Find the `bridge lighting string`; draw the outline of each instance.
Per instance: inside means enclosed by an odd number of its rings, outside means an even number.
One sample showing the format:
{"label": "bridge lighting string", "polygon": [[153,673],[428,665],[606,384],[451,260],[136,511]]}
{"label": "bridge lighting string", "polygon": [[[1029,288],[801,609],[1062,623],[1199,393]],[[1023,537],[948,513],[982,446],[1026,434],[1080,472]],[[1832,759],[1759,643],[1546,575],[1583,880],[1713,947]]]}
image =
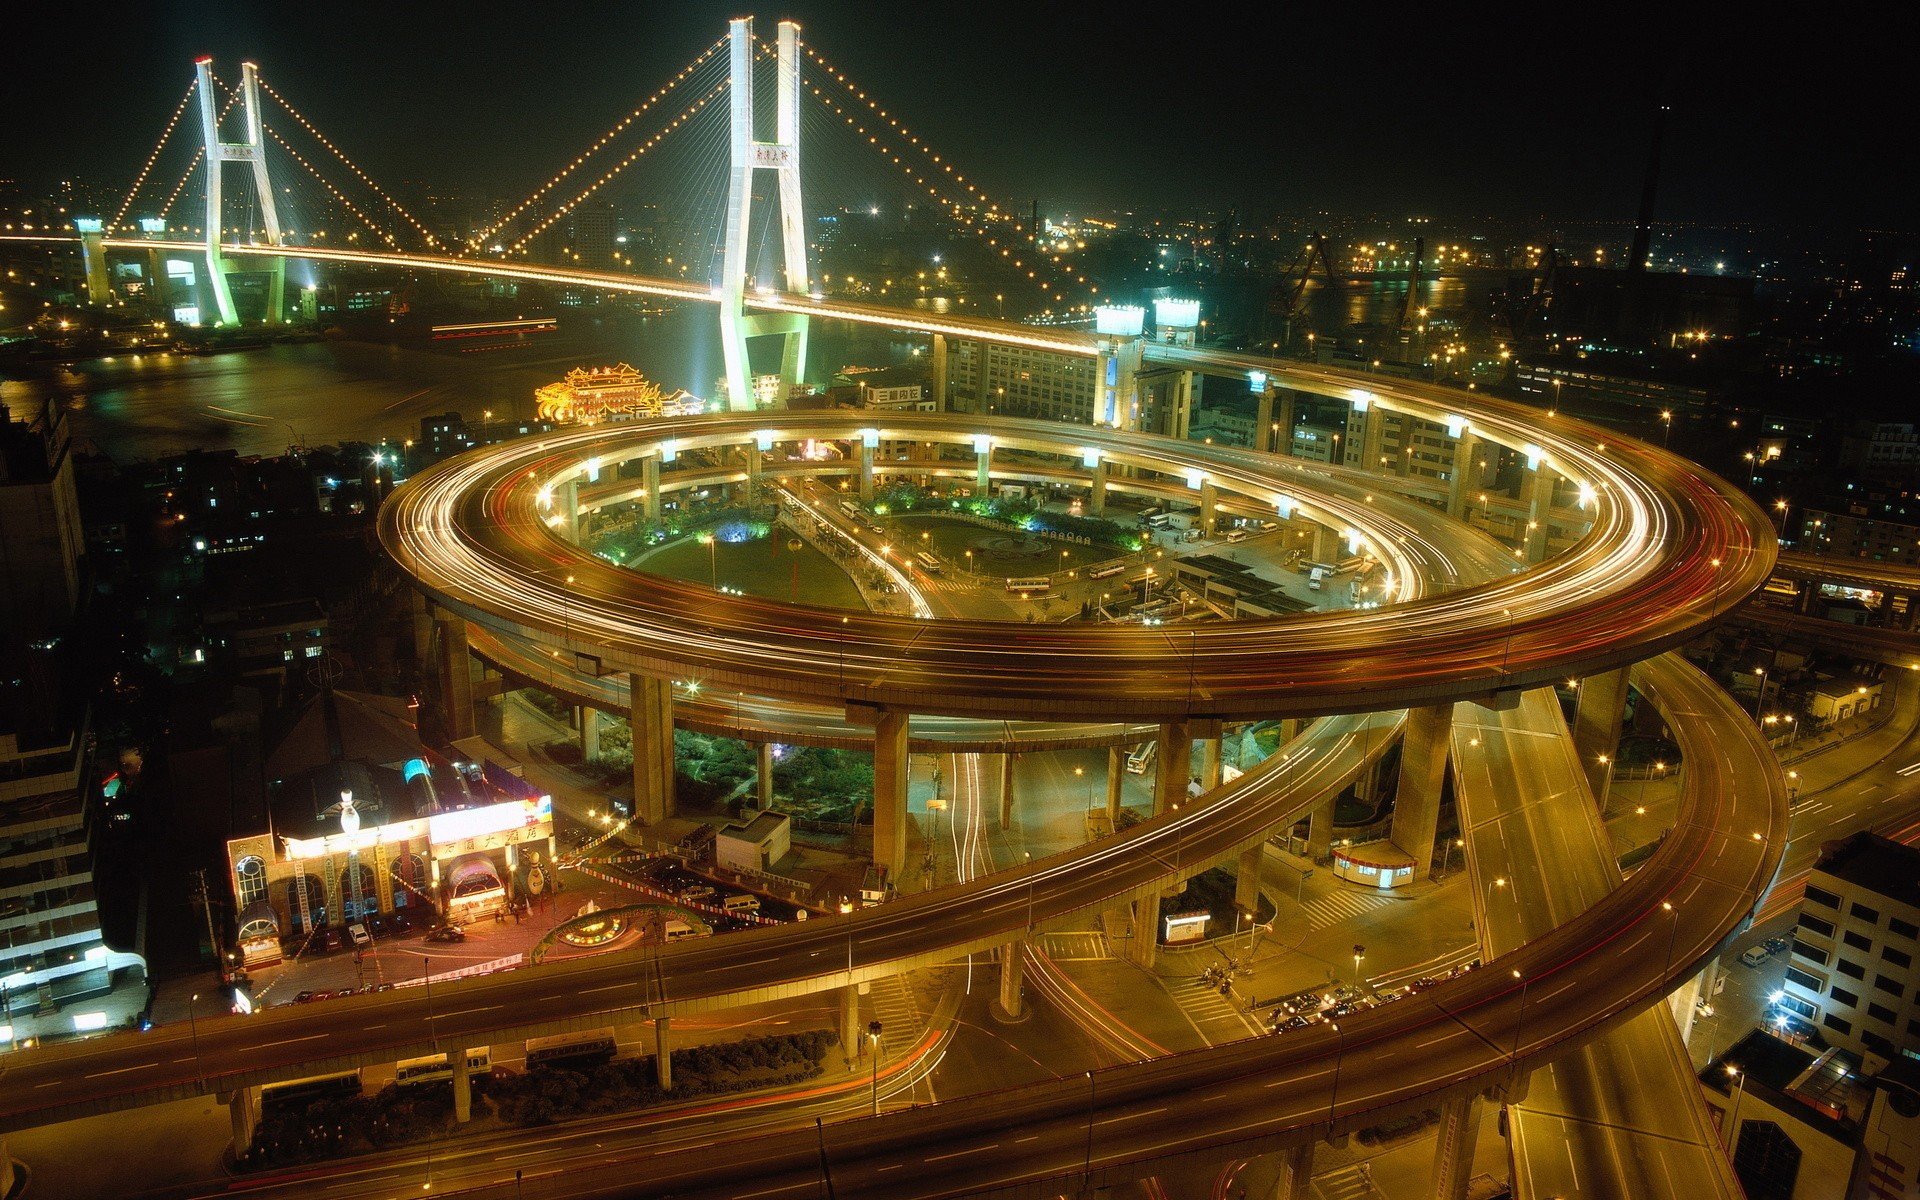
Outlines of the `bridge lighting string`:
{"label": "bridge lighting string", "polygon": [[617,176],[622,171],[678,129],[727,88],[727,83],[723,80],[617,164],[610,168],[591,184],[526,233],[508,249],[509,254],[520,254],[526,245]]}
{"label": "bridge lighting string", "polygon": [[548,192],[563,181],[684,81],[726,44],[727,39],[723,37],[710,45],[635,108],[499,220],[466,243],[465,251],[470,252],[483,245],[500,230],[512,222]]}
{"label": "bridge lighting string", "polygon": [[129,210],[167,144],[179,121],[196,92],[198,81],[197,76],[189,84],[185,93],[166,123],[159,140],[138,173],[131,187],[108,225],[109,229],[120,228],[123,219]]}
{"label": "bridge lighting string", "polygon": [[371,218],[330,182],[276,130],[263,124],[262,128],[268,136],[309,172],[334,199],[395,250],[401,249],[399,243],[389,231],[376,224]]}
{"label": "bridge lighting string", "polygon": [[[875,118],[886,121],[888,126],[957,185],[964,187],[975,202],[987,204],[987,217],[1020,227],[1017,219],[975,185],[970,183],[924,141],[890,114],[841,71],[826,60],[808,43],[802,42],[802,49],[812,61],[847,90],[850,95],[865,105]],[[909,167],[890,149],[880,145],[875,135],[867,135],[869,142],[936,198],[949,207],[955,217],[963,220],[959,203],[938,194],[926,180]],[[809,85],[810,90],[859,133],[866,134],[855,119],[817,87]],[[1049,255],[1053,263],[1090,290],[1090,294],[1097,294],[1099,289],[1056,255]],[[1027,269],[1002,246],[1002,257],[1012,260],[1018,269]],[[977,232],[984,234],[985,228],[976,221],[969,221]],[[1046,282],[1041,288],[1050,291],[1055,284]],[[1038,279],[1033,270],[1028,270],[1029,279]],[[1029,235],[1037,238],[1039,230],[1029,230]]]}
{"label": "bridge lighting string", "polygon": [[[260,87],[290,115],[308,133],[324,147],[376,195],[417,230],[424,238],[429,248],[440,249],[438,240],[414,215],[382,188],[329,139],[322,133],[263,77],[256,74]],[[300,157],[285,140],[276,135],[276,140],[298,159]],[[301,162],[318,177],[318,172],[302,157]],[[339,192],[322,178],[323,183],[338,197]],[[397,245],[392,236],[381,233],[390,244]]]}

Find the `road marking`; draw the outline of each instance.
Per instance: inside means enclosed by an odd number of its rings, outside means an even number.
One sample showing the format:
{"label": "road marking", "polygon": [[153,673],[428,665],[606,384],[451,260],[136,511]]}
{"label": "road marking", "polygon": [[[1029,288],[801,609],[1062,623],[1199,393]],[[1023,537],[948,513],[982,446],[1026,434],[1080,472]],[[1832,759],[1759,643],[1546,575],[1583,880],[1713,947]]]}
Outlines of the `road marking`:
{"label": "road marking", "polygon": [[85,1075],[85,1079],[95,1079],[140,1070],[159,1065],[157,1062],[154,1062]]}
{"label": "road marking", "polygon": [[324,1039],[332,1035],[321,1033],[293,1038],[265,1044],[259,1048],[264,1049],[307,1041]]}
{"label": "road marking", "polygon": [[999,1142],[988,1145],[949,1153],[943,1155],[927,1157],[921,1161],[931,1163],[984,1152],[999,1148]]}
{"label": "road marking", "polygon": [[1897,769],[1897,774],[1905,777],[1920,774],[1920,760]]}

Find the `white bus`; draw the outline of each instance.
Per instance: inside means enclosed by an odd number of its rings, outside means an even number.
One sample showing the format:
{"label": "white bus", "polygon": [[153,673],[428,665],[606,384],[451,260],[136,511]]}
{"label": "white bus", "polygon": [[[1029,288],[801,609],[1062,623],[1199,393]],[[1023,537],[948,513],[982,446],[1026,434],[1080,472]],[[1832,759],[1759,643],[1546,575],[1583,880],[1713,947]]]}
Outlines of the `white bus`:
{"label": "white bus", "polygon": [[925,573],[931,575],[941,574],[944,568],[944,563],[937,555],[930,552],[923,551],[916,554],[915,559]]}
{"label": "white bus", "polygon": [[[396,1065],[395,1083],[403,1087],[451,1081],[453,1077],[453,1065],[448,1055],[433,1055],[424,1057],[403,1060]],[[465,1054],[469,1076],[486,1076],[491,1070],[490,1050],[486,1047],[466,1049]]]}
{"label": "white bus", "polygon": [[1123,573],[1127,568],[1127,563],[1123,561],[1112,563],[1089,570],[1087,574],[1089,579],[1105,579]]}
{"label": "white bus", "polygon": [[580,1069],[603,1065],[614,1057],[618,1049],[612,1029],[604,1028],[529,1040],[525,1044],[525,1066],[529,1071],[539,1067],[561,1067]]}
{"label": "white bus", "polygon": [[839,504],[840,511],[845,515],[851,518],[859,518],[864,515],[857,504],[851,501],[841,501]]}
{"label": "white bus", "polygon": [[261,1103],[263,1107],[298,1106],[303,1107],[319,1101],[337,1099],[360,1094],[362,1090],[361,1076],[357,1069],[267,1085],[261,1088]]}
{"label": "white bus", "polygon": [[1051,591],[1051,581],[1045,577],[1032,577],[1030,578],[1009,578],[1006,582],[1006,591],[1021,593],[1025,595],[1043,594]]}

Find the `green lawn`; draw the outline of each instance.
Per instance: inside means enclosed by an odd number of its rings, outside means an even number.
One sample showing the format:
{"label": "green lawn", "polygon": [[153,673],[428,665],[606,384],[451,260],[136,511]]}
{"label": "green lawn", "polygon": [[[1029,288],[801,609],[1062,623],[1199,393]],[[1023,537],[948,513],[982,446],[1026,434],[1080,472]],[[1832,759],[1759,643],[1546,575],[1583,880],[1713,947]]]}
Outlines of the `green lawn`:
{"label": "green lawn", "polygon": [[716,583],[757,597],[866,611],[855,586],[836,563],[803,542],[798,551],[788,550],[789,534],[779,529],[771,536],[738,543],[715,541],[710,548],[691,535],[646,552],[627,565],[634,569],[701,584]]}

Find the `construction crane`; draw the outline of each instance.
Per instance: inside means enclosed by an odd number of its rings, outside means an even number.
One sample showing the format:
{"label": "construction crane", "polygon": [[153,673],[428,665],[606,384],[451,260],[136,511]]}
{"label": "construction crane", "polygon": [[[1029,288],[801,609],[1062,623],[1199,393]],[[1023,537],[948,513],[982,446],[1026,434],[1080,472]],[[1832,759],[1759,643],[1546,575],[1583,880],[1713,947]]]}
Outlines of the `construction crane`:
{"label": "construction crane", "polygon": [[1294,322],[1307,320],[1303,304],[1306,287],[1316,261],[1320,266],[1325,280],[1328,284],[1339,282],[1341,277],[1328,251],[1325,236],[1315,232],[1276,283],[1270,294],[1266,311],[1268,330],[1277,320],[1282,330],[1281,345],[1292,346]]}

